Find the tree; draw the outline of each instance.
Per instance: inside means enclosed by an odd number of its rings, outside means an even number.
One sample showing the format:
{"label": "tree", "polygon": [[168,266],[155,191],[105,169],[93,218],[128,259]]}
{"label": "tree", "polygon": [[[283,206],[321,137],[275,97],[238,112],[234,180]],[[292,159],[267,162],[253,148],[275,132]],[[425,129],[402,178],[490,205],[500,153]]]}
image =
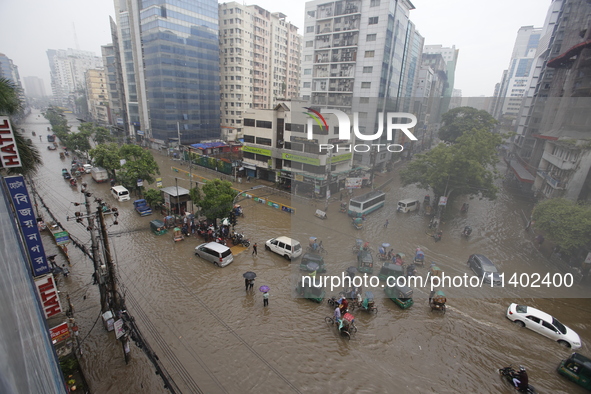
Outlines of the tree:
{"label": "tree", "polygon": [[62,142],[71,152],[82,153],[87,156],[92,147],[91,147],[89,139],[91,134],[91,130],[81,130],[76,133],[72,133],[68,134],[65,140],[66,141],[62,140]]}
{"label": "tree", "polygon": [[[7,169],[7,174],[22,174],[26,176],[35,173],[39,167],[43,164],[39,150],[35,147],[30,139],[26,139],[16,128],[11,120],[9,120],[14,134],[17,150],[18,150],[22,165],[21,167]],[[22,109],[22,105],[19,98],[17,85],[5,78],[0,78],[0,115],[8,116],[17,115]]]}
{"label": "tree", "polygon": [[466,132],[458,138],[455,144],[450,146],[440,144],[426,154],[416,155],[414,160],[400,173],[403,185],[415,184],[424,189],[432,188],[435,195],[449,197],[452,193],[461,194],[475,194],[481,192],[483,196],[493,200],[496,196],[497,189],[493,181],[498,175],[494,166],[498,159],[496,155],[496,147],[501,141],[502,136],[485,131],[475,129]]}
{"label": "tree", "polygon": [[572,252],[581,247],[589,245],[591,238],[591,206],[578,204],[566,199],[557,198],[543,201],[536,206],[533,212],[532,217],[536,224],[536,228],[543,230],[551,240],[561,247],[565,251]]}
{"label": "tree", "polygon": [[148,205],[153,206],[159,205],[163,204],[164,200],[161,194],[160,190],[154,189],[149,189],[144,192],[144,198],[148,204]]}
{"label": "tree", "polygon": [[121,167],[119,174],[119,178],[123,185],[130,189],[138,188],[137,184],[137,180],[140,179],[150,184],[155,181],[154,175],[160,174],[159,168],[151,152],[136,145],[125,144],[119,150],[119,156],[126,161]]}
{"label": "tree", "polygon": [[223,181],[219,179],[215,179],[205,183],[202,187],[203,196],[199,201],[197,205],[201,208],[202,212],[208,220],[214,221],[219,218],[223,218],[227,216],[233,207],[234,198],[236,193],[232,187],[232,183],[227,181]]}
{"label": "tree", "polygon": [[106,169],[112,178],[115,178],[116,174],[115,171],[121,168],[120,162],[119,147],[116,143],[111,143],[109,144],[103,144],[99,145],[93,149],[88,153],[92,159],[93,157],[94,165]]}
{"label": "tree", "polygon": [[116,139],[113,137],[108,129],[103,127],[96,127],[94,131],[94,138],[95,143],[99,144],[103,144],[111,142],[115,142]]}
{"label": "tree", "polygon": [[445,141],[454,142],[467,131],[476,129],[485,131],[489,131],[498,123],[488,112],[471,107],[459,107],[451,110],[442,115],[442,121],[443,125],[439,131],[439,138]]}

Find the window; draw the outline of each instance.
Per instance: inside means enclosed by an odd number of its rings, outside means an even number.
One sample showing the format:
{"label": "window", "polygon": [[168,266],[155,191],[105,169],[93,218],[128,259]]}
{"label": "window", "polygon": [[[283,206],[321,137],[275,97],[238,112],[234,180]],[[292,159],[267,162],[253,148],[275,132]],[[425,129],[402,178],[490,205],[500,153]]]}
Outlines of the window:
{"label": "window", "polygon": [[372,73],[373,69],[373,67],[371,66],[365,66],[367,67],[363,67],[363,73]]}
{"label": "window", "polygon": [[272,127],[272,122],[270,121],[263,121],[257,120],[256,123],[256,127],[261,128],[266,128],[271,129]]}
{"label": "window", "polygon": [[369,19],[369,23],[368,23],[369,25],[378,24],[379,17],[375,16],[377,17],[370,17]]}
{"label": "window", "polygon": [[369,97],[360,97],[360,102],[361,104],[365,104],[369,103]]}
{"label": "window", "polygon": [[380,5],[380,0],[371,0],[370,3],[370,7],[376,7]]}
{"label": "window", "polygon": [[371,50],[372,51],[365,51],[365,58],[373,58],[375,54],[375,51]]}
{"label": "window", "polygon": [[313,40],[309,40],[311,41],[306,41],[306,45],[304,46],[309,47],[313,47]]}
{"label": "window", "polygon": [[304,75],[311,75],[312,69],[304,69]]}
{"label": "window", "polygon": [[244,142],[247,143],[254,143],[255,141],[255,137],[251,135],[244,135]]}
{"label": "window", "polygon": [[534,322],[539,324],[540,323],[540,319],[534,316],[533,316],[529,315],[531,316],[526,316],[527,319],[534,321]]}
{"label": "window", "polygon": [[305,55],[305,59],[303,59],[307,62],[311,62],[313,60],[313,56],[311,55]]}
{"label": "window", "polygon": [[314,32],[314,26],[309,26],[306,28],[306,32],[309,33]]}
{"label": "window", "polygon": [[[254,127],[255,125],[255,121],[256,120],[247,118],[245,119],[244,120],[244,126],[249,126]],[[251,141],[254,142],[254,141],[255,140]]]}
{"label": "window", "polygon": [[272,140],[268,138],[258,137],[256,137],[256,143],[258,144],[270,146],[272,145]]}
{"label": "window", "polygon": [[363,89],[367,89],[371,87],[371,82],[362,82],[361,84],[361,88]]}
{"label": "window", "polygon": [[367,42],[376,41],[377,35],[378,34],[367,34],[366,39]]}
{"label": "window", "polygon": [[311,82],[304,82],[303,84],[303,88],[310,88],[311,86]]}

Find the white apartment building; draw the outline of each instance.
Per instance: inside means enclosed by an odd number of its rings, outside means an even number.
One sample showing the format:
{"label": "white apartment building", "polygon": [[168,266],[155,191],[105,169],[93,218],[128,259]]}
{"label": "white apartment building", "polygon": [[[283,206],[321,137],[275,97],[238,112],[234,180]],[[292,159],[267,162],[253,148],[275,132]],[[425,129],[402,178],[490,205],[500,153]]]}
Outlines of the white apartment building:
{"label": "white apartment building", "polygon": [[86,89],[85,76],[87,70],[92,69],[103,68],[102,58],[89,51],[74,50],[70,48],[66,50],[47,50],[47,54],[50,68],[51,84],[54,102],[59,105],[75,109],[75,100],[77,97],[77,91]]}
{"label": "white apartment building", "polygon": [[270,109],[280,100],[298,98],[300,93],[301,36],[297,32],[298,28],[286,20],[286,15],[277,12],[272,13],[256,5],[245,5],[235,2],[219,4],[220,48],[220,93],[222,138],[231,141],[243,136],[243,113],[249,109]]}
{"label": "white apartment building", "polygon": [[[336,1],[314,0],[306,3],[302,71],[302,97],[316,107],[332,107],[348,113],[359,112],[360,130],[373,134],[378,112],[395,112],[401,110],[408,103],[400,99],[407,96],[412,97],[419,68],[422,43],[422,37],[415,32],[414,25],[409,19],[410,10],[415,8],[409,0],[340,0]],[[374,155],[356,155],[355,161],[377,168],[383,166],[390,157],[390,153],[384,152]],[[405,143],[398,132],[393,143]]]}

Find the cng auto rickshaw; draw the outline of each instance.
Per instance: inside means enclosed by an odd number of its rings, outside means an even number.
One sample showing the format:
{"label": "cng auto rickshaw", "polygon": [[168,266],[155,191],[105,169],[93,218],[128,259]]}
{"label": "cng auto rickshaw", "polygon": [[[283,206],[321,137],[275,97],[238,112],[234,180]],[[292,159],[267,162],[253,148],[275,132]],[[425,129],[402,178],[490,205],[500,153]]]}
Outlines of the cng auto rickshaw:
{"label": "cng auto rickshaw", "polygon": [[580,354],[575,352],[567,359],[561,361],[557,369],[558,373],[564,376],[587,390],[591,390],[591,359],[588,358]]}
{"label": "cng auto rickshaw", "polygon": [[358,298],[349,304],[349,310],[353,312],[356,308],[377,314],[378,309],[375,305],[374,295],[371,291],[367,291],[364,293],[365,297],[358,296]]}
{"label": "cng auto rickshaw", "polygon": [[388,262],[385,262],[382,267],[377,277],[381,280],[388,280],[389,277],[393,277],[395,279],[400,276],[404,276],[404,270],[403,266]]}
{"label": "cng auto rickshaw", "polygon": [[180,228],[179,227],[175,227],[173,230],[173,238],[174,242],[184,241],[184,237]]}
{"label": "cng auto rickshaw", "polygon": [[363,219],[361,218],[356,218],[352,220],[352,224],[355,228],[359,230],[363,228]]}
{"label": "cng auto rickshaw", "polygon": [[150,222],[150,226],[151,230],[155,235],[159,235],[166,234],[168,231],[165,226],[164,222],[160,220],[154,220]]}
{"label": "cng auto rickshaw", "polygon": [[373,257],[370,251],[366,250],[362,250],[360,251],[359,251],[357,256],[358,266],[357,268],[360,273],[372,274],[373,272]]}
{"label": "cng auto rickshaw", "polygon": [[445,314],[446,310],[446,297],[443,291],[439,290],[437,290],[429,300],[430,307],[432,311],[436,310],[441,311]]}
{"label": "cng auto rickshaw", "polygon": [[[322,273],[326,272],[326,268],[324,258],[320,254],[308,252],[303,255],[300,264],[300,270],[310,272],[316,271],[318,273]],[[314,263],[316,264],[309,264]]]}
{"label": "cng auto rickshaw", "polygon": [[325,289],[321,286],[315,286],[313,282],[313,278],[310,278],[310,281],[306,280],[304,284],[303,281],[299,281],[296,288],[297,293],[302,297],[309,299],[318,303],[321,303],[325,297]]}
{"label": "cng auto rickshaw", "polygon": [[383,289],[387,297],[389,298],[401,308],[406,309],[410,308],[414,303],[412,296],[413,292],[412,288],[405,286],[401,286],[396,285],[392,286],[388,286]]}

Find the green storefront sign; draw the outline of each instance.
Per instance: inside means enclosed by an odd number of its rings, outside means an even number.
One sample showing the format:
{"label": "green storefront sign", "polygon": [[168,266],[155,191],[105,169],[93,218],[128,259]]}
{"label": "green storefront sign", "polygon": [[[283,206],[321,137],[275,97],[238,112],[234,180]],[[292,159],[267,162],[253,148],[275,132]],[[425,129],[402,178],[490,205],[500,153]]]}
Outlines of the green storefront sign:
{"label": "green storefront sign", "polygon": [[331,157],[330,163],[336,163],[350,160],[353,156],[353,153],[347,153],[340,155]]}
{"label": "green storefront sign", "polygon": [[271,156],[271,150],[267,149],[249,146],[243,146],[242,149],[242,151],[266,156]]}
{"label": "green storefront sign", "polygon": [[294,155],[295,154],[282,153],[282,159],[289,160],[296,162],[313,165],[318,166],[320,165],[320,160],[317,158],[312,158],[304,156]]}

